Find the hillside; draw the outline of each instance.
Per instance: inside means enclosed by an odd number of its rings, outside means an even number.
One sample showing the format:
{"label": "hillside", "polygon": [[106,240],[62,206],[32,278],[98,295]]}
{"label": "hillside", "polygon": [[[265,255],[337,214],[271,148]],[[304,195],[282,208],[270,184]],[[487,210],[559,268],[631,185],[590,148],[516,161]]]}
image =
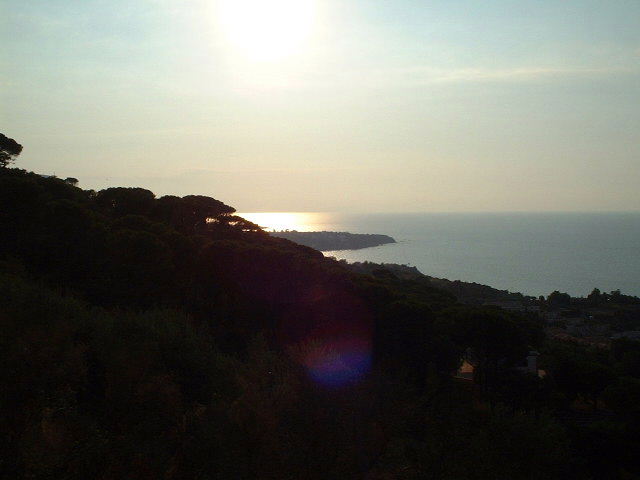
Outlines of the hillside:
{"label": "hillside", "polygon": [[[5,478],[193,479],[372,478],[569,478],[605,477],[611,471],[637,472],[632,453],[638,449],[635,411],[619,398],[634,398],[636,381],[622,366],[635,350],[626,346],[610,359],[545,343],[541,325],[514,312],[460,304],[454,297],[425,278],[374,272],[356,273],[318,251],[266,233],[217,199],[196,195],[158,197],[146,189],[113,187],[97,192],[78,188],[72,178],[66,181],[16,169],[0,168],[0,369],[0,470]],[[598,402],[604,395],[616,414],[613,426],[566,427],[558,412],[577,400]],[[515,368],[533,347],[546,352],[548,379],[521,374]],[[479,369],[473,384],[452,377],[467,351],[473,351]],[[604,461],[591,461],[588,438],[597,433]],[[612,448],[625,440],[625,453]]]}
{"label": "hillside", "polygon": [[387,270],[399,278],[410,279],[427,279],[433,287],[443,290],[453,295],[462,303],[474,305],[482,305],[488,302],[520,302],[526,304],[538,300],[534,297],[498,289],[485,285],[473,282],[466,282],[458,280],[451,280],[429,276],[421,272],[415,267],[411,267],[406,265],[392,264],[378,264],[370,262],[357,262],[349,264],[344,264],[351,270],[358,273],[373,274],[382,270]]}

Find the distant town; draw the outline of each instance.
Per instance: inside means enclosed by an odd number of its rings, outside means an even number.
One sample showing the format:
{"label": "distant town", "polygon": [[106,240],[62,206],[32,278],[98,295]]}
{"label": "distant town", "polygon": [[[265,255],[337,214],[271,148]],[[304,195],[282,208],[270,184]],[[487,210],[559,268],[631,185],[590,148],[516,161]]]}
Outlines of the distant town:
{"label": "distant town", "polygon": [[609,348],[612,340],[619,339],[640,340],[640,298],[622,294],[618,289],[606,294],[595,287],[587,297],[572,297],[568,294],[557,291],[551,292],[547,297],[541,296],[537,297],[496,289],[486,285],[457,280],[453,281],[422,274],[416,267],[394,264],[379,264],[368,262],[356,262],[348,266],[358,273],[374,274],[386,271],[402,279],[414,280],[418,278],[428,279],[432,285],[454,295],[460,303],[471,305],[495,307],[514,312],[522,313],[544,322],[546,334],[550,337],[561,341],[602,348]]}

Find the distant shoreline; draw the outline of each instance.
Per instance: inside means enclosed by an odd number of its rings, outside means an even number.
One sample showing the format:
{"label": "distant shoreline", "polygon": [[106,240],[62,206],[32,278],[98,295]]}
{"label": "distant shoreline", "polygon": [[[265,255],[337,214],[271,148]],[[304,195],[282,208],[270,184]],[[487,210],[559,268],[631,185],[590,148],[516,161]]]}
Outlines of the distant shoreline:
{"label": "distant shoreline", "polygon": [[278,231],[274,232],[269,232],[270,235],[292,241],[296,243],[310,247],[320,251],[355,250],[373,247],[393,243],[397,243],[395,239],[387,235],[377,234],[357,234],[346,232],[332,232],[328,231],[312,232],[284,231]]}

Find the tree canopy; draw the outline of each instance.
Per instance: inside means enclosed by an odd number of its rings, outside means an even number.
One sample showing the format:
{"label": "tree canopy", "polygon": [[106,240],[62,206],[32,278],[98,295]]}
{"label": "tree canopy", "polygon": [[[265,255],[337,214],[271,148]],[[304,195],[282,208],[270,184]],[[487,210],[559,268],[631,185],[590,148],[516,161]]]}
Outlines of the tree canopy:
{"label": "tree canopy", "polygon": [[13,139],[8,137],[1,133],[0,134],[0,167],[5,167],[14,160],[22,151],[23,147],[17,142]]}
{"label": "tree canopy", "polygon": [[[0,476],[10,478],[194,479],[367,478],[511,479],[614,478],[607,474],[620,468],[637,476],[634,458],[640,457],[638,428],[638,343],[620,339],[609,353],[555,351],[546,346],[541,324],[525,314],[461,303],[454,294],[441,290],[428,278],[373,268],[372,274],[356,272],[310,248],[269,235],[214,197],[157,197],[147,189],[116,187],[96,192],[75,187],[74,179],[47,178],[17,168],[0,168],[0,416]],[[609,405],[621,423],[603,431],[603,446],[625,442],[625,457],[603,457],[597,465],[584,455],[592,432],[580,430],[576,440],[556,415],[554,397]],[[544,380],[516,369],[531,348],[541,351],[548,374]],[[452,376],[464,357],[477,368],[476,383]]]}

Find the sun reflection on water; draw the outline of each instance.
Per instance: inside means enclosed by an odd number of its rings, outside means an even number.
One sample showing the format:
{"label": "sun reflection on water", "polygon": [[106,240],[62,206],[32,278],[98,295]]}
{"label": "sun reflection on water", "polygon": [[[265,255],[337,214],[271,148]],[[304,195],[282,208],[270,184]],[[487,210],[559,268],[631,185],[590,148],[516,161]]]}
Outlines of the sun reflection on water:
{"label": "sun reflection on water", "polygon": [[322,213],[310,212],[248,212],[238,214],[248,220],[259,225],[268,231],[281,231],[285,230],[308,231],[320,231],[326,229],[322,226],[327,223],[327,215]]}

